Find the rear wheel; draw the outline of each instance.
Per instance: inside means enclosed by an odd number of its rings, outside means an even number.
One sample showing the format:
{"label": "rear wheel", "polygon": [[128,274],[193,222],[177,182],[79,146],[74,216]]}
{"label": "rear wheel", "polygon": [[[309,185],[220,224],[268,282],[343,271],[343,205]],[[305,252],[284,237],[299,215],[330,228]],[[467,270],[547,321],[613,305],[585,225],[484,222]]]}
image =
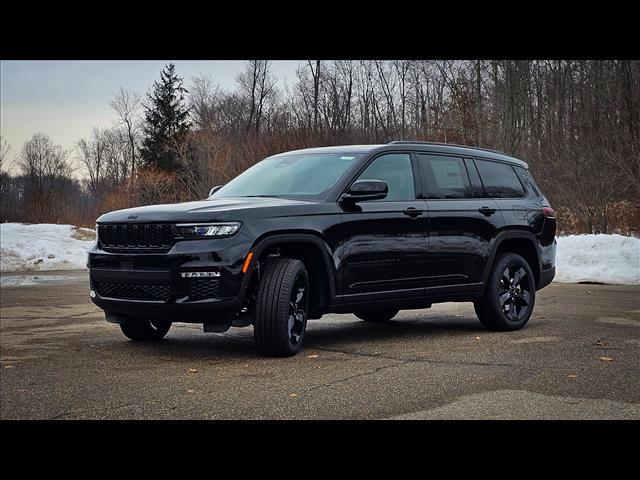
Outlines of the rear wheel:
{"label": "rear wheel", "polygon": [[254,337],[259,350],[264,354],[272,356],[291,356],[296,354],[302,345],[306,329],[309,306],[309,281],[307,271],[303,262],[297,259],[279,258],[268,262],[258,288],[255,311],[254,326]]}
{"label": "rear wheel", "polygon": [[399,310],[395,309],[382,309],[380,310],[366,310],[362,311],[354,312],[354,315],[362,320],[369,322],[381,323],[386,322],[390,320],[398,314]]}
{"label": "rear wheel", "polygon": [[507,253],[497,257],[490,273],[483,298],[474,304],[476,313],[482,324],[490,330],[501,331],[517,330],[522,328],[530,318],[535,304],[535,280],[529,264],[519,255],[512,253]]}
{"label": "rear wheel", "polygon": [[120,327],[125,336],[134,341],[158,341],[162,340],[169,330],[171,326],[171,322],[166,321],[152,320],[128,317],[128,318],[121,320]]}

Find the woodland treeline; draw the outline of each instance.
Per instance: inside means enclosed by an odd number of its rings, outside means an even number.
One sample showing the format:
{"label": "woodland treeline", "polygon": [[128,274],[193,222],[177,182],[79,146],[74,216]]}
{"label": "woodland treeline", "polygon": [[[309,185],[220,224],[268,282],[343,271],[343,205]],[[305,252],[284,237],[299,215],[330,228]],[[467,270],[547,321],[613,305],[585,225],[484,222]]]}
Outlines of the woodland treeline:
{"label": "woodland treeline", "polygon": [[[211,75],[184,80],[170,63],[147,93],[119,89],[110,103],[115,122],[111,128],[95,128],[69,151],[55,144],[41,131],[16,149],[2,140],[0,158],[3,165],[0,194],[1,219],[5,221],[70,223],[92,227],[96,217],[109,210],[145,204],[205,198],[211,186],[222,184],[262,158],[283,151],[314,146],[387,142],[400,139],[456,143],[497,149],[527,161],[532,172],[558,212],[562,233],[635,233],[640,231],[640,61],[543,60],[403,61],[301,61],[294,81],[278,82],[268,61],[248,61],[237,75],[235,89],[222,89]],[[8,164],[13,163],[12,175],[6,173]]]}

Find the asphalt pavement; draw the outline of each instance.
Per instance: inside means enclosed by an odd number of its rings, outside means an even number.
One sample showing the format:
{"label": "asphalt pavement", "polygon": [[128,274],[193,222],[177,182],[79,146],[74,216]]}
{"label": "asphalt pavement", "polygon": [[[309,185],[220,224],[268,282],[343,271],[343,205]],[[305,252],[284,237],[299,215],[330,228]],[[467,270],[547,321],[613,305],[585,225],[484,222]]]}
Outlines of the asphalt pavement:
{"label": "asphalt pavement", "polygon": [[223,334],[203,333],[201,325],[175,323],[163,342],[156,344],[135,344],[122,335],[117,325],[105,323],[103,313],[89,301],[86,271],[3,274],[0,290],[0,419],[640,419],[640,286],[553,284],[539,292],[533,318],[522,331],[503,333],[487,332],[476,318],[471,304],[441,303],[430,309],[403,311],[387,325],[368,324],[351,315],[330,315],[309,322],[305,347],[296,357],[279,359],[261,357],[255,348],[251,328],[234,328]]}

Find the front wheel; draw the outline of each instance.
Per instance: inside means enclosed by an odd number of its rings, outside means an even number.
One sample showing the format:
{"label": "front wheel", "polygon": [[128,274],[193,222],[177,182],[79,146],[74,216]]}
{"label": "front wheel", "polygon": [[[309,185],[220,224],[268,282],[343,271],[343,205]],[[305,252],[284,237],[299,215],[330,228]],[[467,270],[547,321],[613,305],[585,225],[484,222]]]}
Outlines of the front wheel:
{"label": "front wheel", "polygon": [[303,262],[297,259],[279,258],[269,262],[265,269],[259,285],[256,300],[254,323],[254,337],[259,350],[265,355],[282,357],[295,355],[302,346],[306,329],[309,306],[309,281],[307,271]]}
{"label": "front wheel", "polygon": [[169,330],[171,326],[171,322],[166,321],[152,320],[128,317],[128,318],[121,320],[120,327],[125,336],[134,341],[158,341],[162,340]]}
{"label": "front wheel", "polygon": [[386,322],[390,320],[398,314],[399,310],[395,309],[382,309],[378,310],[366,310],[355,312],[354,315],[360,319],[368,322],[381,323]]}
{"label": "front wheel", "polygon": [[490,330],[501,331],[517,330],[523,328],[530,318],[535,304],[535,280],[529,264],[519,255],[512,253],[507,253],[497,257],[489,275],[483,298],[474,304],[476,314],[483,325]]}

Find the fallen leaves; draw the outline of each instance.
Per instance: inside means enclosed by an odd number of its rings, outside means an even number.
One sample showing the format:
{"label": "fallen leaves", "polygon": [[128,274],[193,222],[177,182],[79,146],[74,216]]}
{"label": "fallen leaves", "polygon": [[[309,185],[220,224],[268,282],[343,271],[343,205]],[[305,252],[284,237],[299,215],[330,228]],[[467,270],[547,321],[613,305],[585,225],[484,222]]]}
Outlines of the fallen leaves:
{"label": "fallen leaves", "polygon": [[610,357],[602,356],[597,358],[599,358],[599,360],[606,362],[612,362],[614,359]]}
{"label": "fallen leaves", "polygon": [[316,354],[310,354],[312,355],[307,355],[306,359],[307,358],[312,359],[318,358],[318,355]]}
{"label": "fallen leaves", "polygon": [[569,378],[578,378],[578,375],[574,374],[570,374],[566,376]]}
{"label": "fallen leaves", "polygon": [[186,392],[190,394],[191,394],[195,393],[195,390],[189,389],[187,389]]}
{"label": "fallen leaves", "polygon": [[198,370],[194,368],[189,368],[188,371],[190,373],[198,373]]}
{"label": "fallen leaves", "polygon": [[479,340],[482,338],[480,336],[476,336],[475,339],[475,340]]}
{"label": "fallen leaves", "polygon": [[291,398],[295,398],[298,397],[298,394],[296,393],[293,393],[289,394],[290,399]]}
{"label": "fallen leaves", "polygon": [[4,368],[7,369],[15,368],[14,365],[5,365]]}

